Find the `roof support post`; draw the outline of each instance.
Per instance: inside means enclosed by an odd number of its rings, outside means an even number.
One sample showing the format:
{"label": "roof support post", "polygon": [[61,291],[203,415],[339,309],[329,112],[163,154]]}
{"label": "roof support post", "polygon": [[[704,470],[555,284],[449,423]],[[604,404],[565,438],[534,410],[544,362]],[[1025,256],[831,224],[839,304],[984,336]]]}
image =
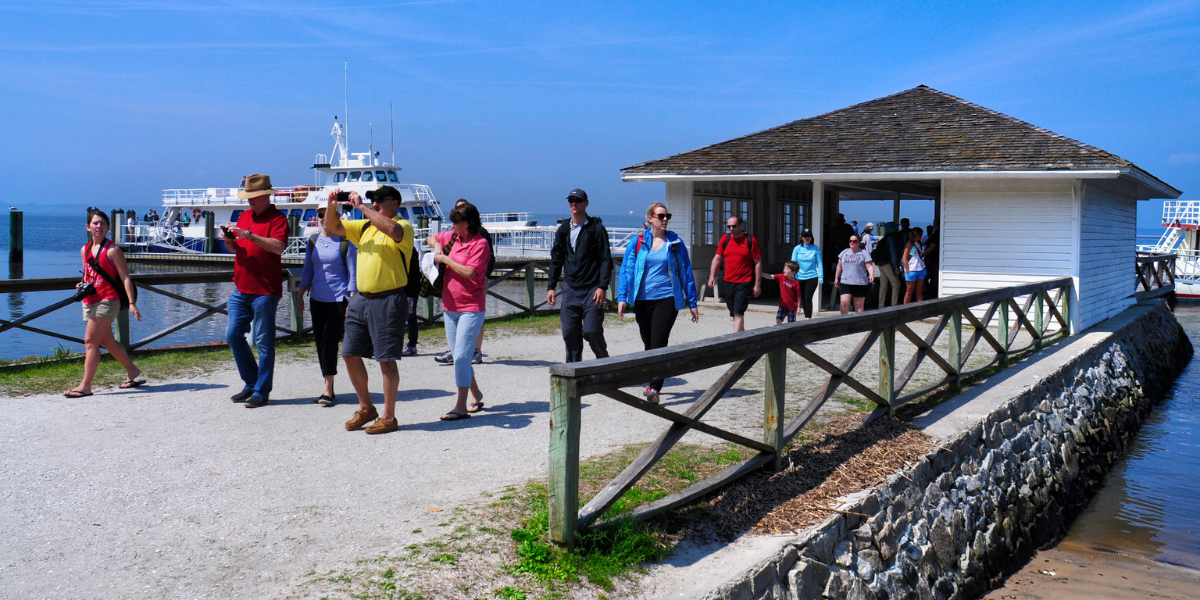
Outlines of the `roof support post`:
{"label": "roof support post", "polygon": [[[810,209],[811,213],[811,229],[813,233],[814,243],[818,249],[823,248],[824,198],[824,186],[823,182],[814,180],[812,182],[812,200]],[[818,285],[814,291],[813,305],[819,313],[823,304],[821,302],[822,288],[824,286]],[[819,265],[818,268],[823,269],[824,265]]]}
{"label": "roof support post", "polygon": [[894,192],[893,209],[893,215],[892,220],[898,223],[901,218],[901,196],[900,192]]}

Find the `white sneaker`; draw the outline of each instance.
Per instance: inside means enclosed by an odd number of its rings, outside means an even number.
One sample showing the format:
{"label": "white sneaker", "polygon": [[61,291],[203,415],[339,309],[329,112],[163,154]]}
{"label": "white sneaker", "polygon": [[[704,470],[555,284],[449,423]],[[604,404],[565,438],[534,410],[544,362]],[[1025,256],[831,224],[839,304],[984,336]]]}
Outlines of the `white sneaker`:
{"label": "white sneaker", "polygon": [[472,364],[483,364],[483,353],[478,349],[474,351],[472,360]]}

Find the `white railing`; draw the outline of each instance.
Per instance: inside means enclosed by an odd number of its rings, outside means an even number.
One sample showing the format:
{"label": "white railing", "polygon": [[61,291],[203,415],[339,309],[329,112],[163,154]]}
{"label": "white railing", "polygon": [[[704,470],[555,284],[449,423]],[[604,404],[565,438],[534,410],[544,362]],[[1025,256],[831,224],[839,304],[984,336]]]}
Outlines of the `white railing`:
{"label": "white railing", "polygon": [[[1179,249],[1170,252],[1176,255],[1175,266],[1176,281],[1183,283],[1200,283],[1200,250],[1192,249],[1185,250]],[[1137,251],[1141,252],[1158,253],[1162,252],[1157,245],[1137,245]]]}
{"label": "white railing", "polygon": [[[499,230],[490,232],[498,255],[549,255],[552,248],[558,226],[539,226],[513,230]],[[613,254],[619,256],[623,255],[625,247],[629,240],[643,230],[635,228],[608,228],[610,246]]]}
{"label": "white railing", "polygon": [[1164,202],[1162,221],[1163,226],[1183,225],[1200,226],[1200,201],[1192,200],[1173,200]]}
{"label": "white railing", "polygon": [[[199,189],[171,189],[163,190],[162,197],[164,206],[225,205],[248,205],[247,201],[237,197],[240,188],[203,188]],[[302,201],[307,198],[310,192],[315,191],[308,186],[297,188],[276,188],[278,192],[272,196],[272,202],[278,204]]]}
{"label": "white railing", "polygon": [[489,213],[480,215],[481,222],[485,224],[492,223],[527,222],[532,220],[533,213],[525,212],[510,212],[506,213]]}

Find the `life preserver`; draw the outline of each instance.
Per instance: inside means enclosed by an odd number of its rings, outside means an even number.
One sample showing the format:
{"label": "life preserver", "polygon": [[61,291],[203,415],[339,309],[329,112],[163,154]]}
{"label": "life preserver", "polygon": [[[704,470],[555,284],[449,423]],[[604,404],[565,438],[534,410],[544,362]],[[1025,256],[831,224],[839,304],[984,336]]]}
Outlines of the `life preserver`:
{"label": "life preserver", "polygon": [[202,218],[202,214],[199,208],[194,208],[192,213],[193,221],[198,221]]}

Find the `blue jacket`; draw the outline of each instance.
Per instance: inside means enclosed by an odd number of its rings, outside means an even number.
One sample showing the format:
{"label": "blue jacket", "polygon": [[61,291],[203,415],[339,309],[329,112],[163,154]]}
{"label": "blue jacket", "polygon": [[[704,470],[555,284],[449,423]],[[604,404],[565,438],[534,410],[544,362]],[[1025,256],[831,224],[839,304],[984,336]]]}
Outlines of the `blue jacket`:
{"label": "blue jacket", "polygon": [[[674,232],[666,231],[669,256],[674,258],[667,261],[675,302],[676,310],[681,310],[686,307],[693,308],[697,306],[697,292],[689,255],[680,238]],[[618,280],[618,301],[633,307],[635,297],[644,277],[645,262],[653,241],[651,230],[647,228],[641,235],[632,237],[627,245]],[[643,240],[642,249],[635,250],[640,236]],[[636,254],[636,260],[628,260]]]}
{"label": "blue jacket", "polygon": [[814,278],[818,279],[819,283],[823,283],[823,268],[822,255],[819,247],[816,243],[807,245],[797,244],[794,248],[790,259],[799,265],[799,270],[795,275],[795,280],[802,280]]}

